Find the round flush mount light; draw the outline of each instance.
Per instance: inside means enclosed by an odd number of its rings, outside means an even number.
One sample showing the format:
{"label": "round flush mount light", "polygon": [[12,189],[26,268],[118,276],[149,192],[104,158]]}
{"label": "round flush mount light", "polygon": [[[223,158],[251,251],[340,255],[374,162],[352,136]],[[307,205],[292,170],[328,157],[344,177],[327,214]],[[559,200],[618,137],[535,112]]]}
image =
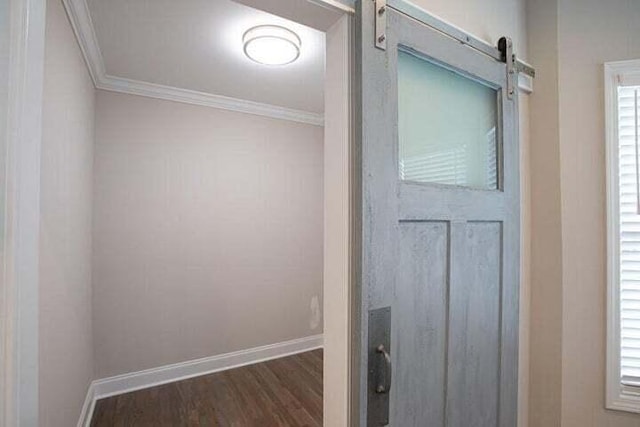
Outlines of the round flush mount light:
{"label": "round flush mount light", "polygon": [[284,65],[294,62],[300,55],[301,40],[296,33],[284,27],[272,25],[262,25],[251,28],[244,33],[243,38],[244,52],[250,59],[258,63],[268,65]]}

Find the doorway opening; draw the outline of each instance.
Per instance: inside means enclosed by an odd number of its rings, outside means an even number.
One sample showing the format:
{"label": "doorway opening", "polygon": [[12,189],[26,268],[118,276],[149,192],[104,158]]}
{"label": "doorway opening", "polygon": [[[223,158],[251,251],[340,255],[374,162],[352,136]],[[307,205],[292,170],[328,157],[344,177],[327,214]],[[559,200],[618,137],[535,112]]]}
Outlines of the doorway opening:
{"label": "doorway opening", "polygon": [[[194,418],[208,425],[219,423],[249,425],[293,420],[307,425],[347,424],[349,379],[350,175],[351,112],[349,75],[352,11],[333,2],[263,1],[105,2],[86,0],[50,0],[47,5],[47,35],[43,108],[43,146],[40,269],[40,419],[56,426],[73,424],[69,417],[80,412],[80,425],[146,424],[173,425]],[[63,332],[78,349],[70,353],[59,342]],[[61,380],[70,385],[62,394],[58,388]]]}

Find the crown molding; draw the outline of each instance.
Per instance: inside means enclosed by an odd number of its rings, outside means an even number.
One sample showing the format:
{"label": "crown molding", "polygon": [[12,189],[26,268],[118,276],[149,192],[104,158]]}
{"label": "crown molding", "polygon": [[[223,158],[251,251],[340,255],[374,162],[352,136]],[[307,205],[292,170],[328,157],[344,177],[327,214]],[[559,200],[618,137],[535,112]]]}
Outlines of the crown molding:
{"label": "crown molding", "polygon": [[263,103],[197,91],[108,75],[100,49],[86,0],[63,0],[64,6],[88,68],[95,87],[104,90],[178,102],[221,109],[279,119],[320,126],[324,125],[324,114],[299,110]]}
{"label": "crown molding", "polygon": [[87,4],[85,0],[62,0],[68,17],[88,68],[91,77],[96,88],[100,82],[106,75],[103,58],[97,40],[97,38]]}
{"label": "crown molding", "polygon": [[324,125],[324,118],[322,114],[303,111],[262,103],[185,89],[105,75],[96,84],[96,88],[109,91],[135,95],[196,105],[221,109],[279,119],[320,126]]}

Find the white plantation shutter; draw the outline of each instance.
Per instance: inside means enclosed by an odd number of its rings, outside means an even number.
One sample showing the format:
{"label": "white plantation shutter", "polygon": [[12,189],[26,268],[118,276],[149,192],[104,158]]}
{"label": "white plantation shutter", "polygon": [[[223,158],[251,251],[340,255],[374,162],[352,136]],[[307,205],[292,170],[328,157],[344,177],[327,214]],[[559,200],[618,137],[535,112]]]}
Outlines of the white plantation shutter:
{"label": "white plantation shutter", "polygon": [[404,180],[436,183],[454,185],[466,185],[467,181],[466,173],[467,167],[466,150],[464,146],[457,148],[439,151],[427,155],[408,157],[400,161],[400,178]]}
{"label": "white plantation shutter", "polygon": [[638,108],[640,92],[640,86],[636,87],[618,87],[618,98],[619,206],[619,239],[620,320],[620,351],[620,371],[622,384],[640,386],[640,230],[638,164],[638,137],[639,127]]}
{"label": "white plantation shutter", "polygon": [[487,150],[487,164],[488,164],[486,180],[487,182],[487,188],[497,188],[498,180],[498,171],[497,167],[498,159],[497,147],[496,128],[494,127],[486,134]]}
{"label": "white plantation shutter", "polygon": [[[402,180],[464,186],[468,185],[468,154],[466,144],[458,147],[436,151],[426,155],[414,156],[406,156],[400,159],[400,176]],[[487,166],[485,179],[487,188],[497,188],[498,175],[497,170],[497,153],[496,128],[492,127],[486,135],[486,144]]]}

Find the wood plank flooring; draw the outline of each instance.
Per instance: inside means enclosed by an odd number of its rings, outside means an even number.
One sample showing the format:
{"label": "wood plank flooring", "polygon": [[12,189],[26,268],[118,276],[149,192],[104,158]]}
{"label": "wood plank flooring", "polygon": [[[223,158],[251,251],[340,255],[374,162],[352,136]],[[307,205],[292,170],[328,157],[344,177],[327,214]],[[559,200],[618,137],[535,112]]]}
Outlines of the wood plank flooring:
{"label": "wood plank flooring", "polygon": [[220,372],[98,400],[96,404],[91,427],[172,426],[224,426],[247,427],[296,426],[322,426],[322,350],[312,351],[248,366]]}

